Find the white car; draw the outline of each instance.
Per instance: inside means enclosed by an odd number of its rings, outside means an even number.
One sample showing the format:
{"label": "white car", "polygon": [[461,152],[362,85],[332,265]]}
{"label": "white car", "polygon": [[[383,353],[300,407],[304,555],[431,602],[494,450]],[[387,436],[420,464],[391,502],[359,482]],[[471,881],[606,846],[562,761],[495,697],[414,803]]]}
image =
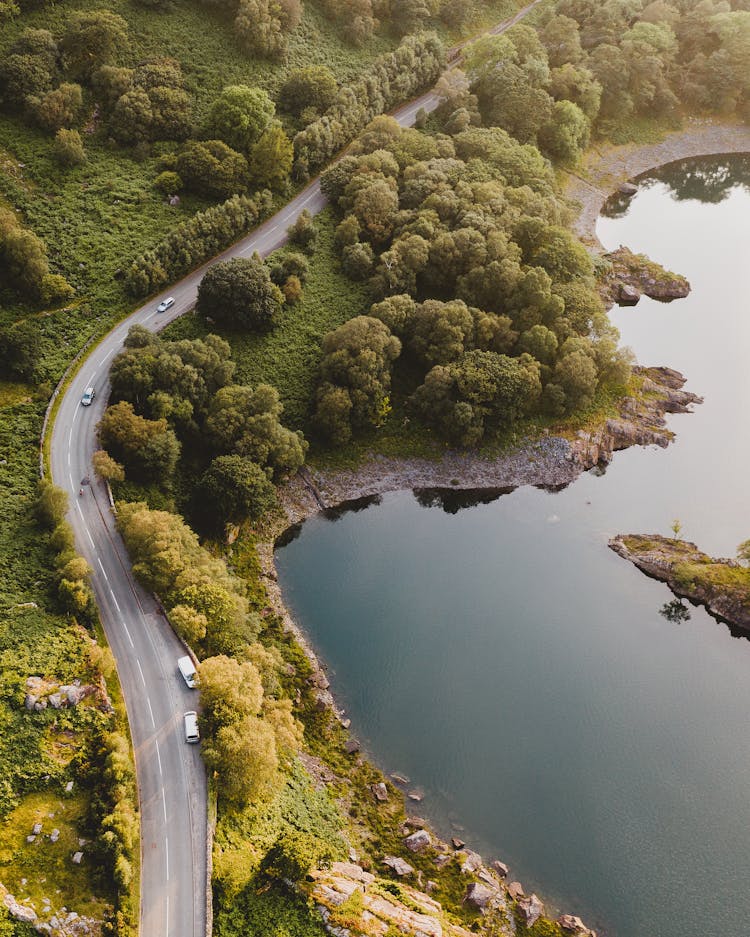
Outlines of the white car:
{"label": "white car", "polygon": [[93,386],[90,386],[85,389],[81,399],[81,404],[84,406],[90,406],[95,398],[95,390]]}
{"label": "white car", "polygon": [[175,301],[174,297],[169,297],[164,300],[158,305],[156,310],[158,313],[162,313],[166,311],[174,305]]}
{"label": "white car", "polygon": [[189,743],[198,743],[200,739],[197,717],[197,713],[194,711],[189,711],[184,713],[184,718],[185,740]]}

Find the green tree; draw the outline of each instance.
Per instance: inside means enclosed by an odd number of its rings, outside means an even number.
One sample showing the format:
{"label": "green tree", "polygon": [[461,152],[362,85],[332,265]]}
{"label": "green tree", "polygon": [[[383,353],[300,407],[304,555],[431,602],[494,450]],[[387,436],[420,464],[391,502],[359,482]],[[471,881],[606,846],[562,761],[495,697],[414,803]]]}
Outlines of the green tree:
{"label": "green tree", "polygon": [[228,455],[215,458],[200,480],[197,488],[195,501],[200,514],[214,528],[219,527],[227,520],[257,519],[277,504],[275,489],[263,469],[251,460],[239,455]]}
{"label": "green tree", "polygon": [[180,453],[180,444],[164,418],[152,421],[137,415],[128,401],[122,401],[108,408],[99,424],[99,436],[103,446],[115,460],[122,463],[132,477],[165,482],[171,481]]}
{"label": "green tree", "polygon": [[492,352],[475,350],[467,352],[460,359],[445,366],[436,366],[428,373],[424,383],[411,398],[413,409],[428,425],[432,426],[450,443],[463,447],[477,446],[488,433],[513,424],[519,417],[533,409],[541,393],[538,364],[528,356],[516,359]]}
{"label": "green tree", "polygon": [[251,258],[235,258],[217,263],[210,267],[199,284],[196,308],[198,313],[230,328],[261,331],[270,329],[278,322],[283,302],[283,295],[278,287],[272,282],[269,271],[257,255]]}
{"label": "green tree", "polygon": [[49,91],[40,98],[28,98],[27,102],[37,121],[44,129],[56,131],[62,128],[70,128],[77,122],[82,106],[82,91],[79,84],[63,83],[53,90]]}
{"label": "green tree", "polygon": [[201,689],[201,702],[206,712],[206,722],[213,730],[219,726],[238,722],[249,716],[257,716],[261,710],[264,694],[260,676],[254,665],[248,661],[241,662],[224,654],[206,658],[199,666],[199,674]]}
{"label": "green tree", "polygon": [[299,216],[287,229],[287,234],[290,242],[308,253],[313,253],[317,243],[318,233],[318,229],[311,214],[307,209],[303,209]]}
{"label": "green tree", "polygon": [[557,15],[549,18],[542,28],[539,33],[542,42],[546,49],[550,66],[554,68],[562,66],[567,63],[574,64],[580,61],[584,54],[581,46],[578,22],[571,18],[563,15]]}
{"label": "green tree", "polygon": [[38,329],[29,322],[23,322],[0,329],[0,373],[6,379],[11,379],[31,381],[36,377],[42,351],[42,344]]}
{"label": "green tree", "polygon": [[335,853],[328,844],[310,833],[290,828],[281,834],[266,855],[262,864],[263,873],[274,880],[284,879],[294,882],[302,882],[310,872],[332,861],[335,857]]}
{"label": "green tree", "polygon": [[104,450],[97,450],[92,457],[92,463],[95,471],[98,476],[108,482],[115,481],[123,481],[125,477],[124,467],[118,463]]}
{"label": "green tree", "polygon": [[37,498],[34,506],[36,515],[42,525],[48,530],[52,530],[64,521],[68,510],[69,500],[66,492],[57,486],[48,478],[44,476],[37,484]]}
{"label": "green tree", "polygon": [[260,88],[243,85],[232,85],[224,88],[220,95],[214,100],[207,117],[205,130],[206,136],[220,139],[235,150],[246,155],[250,154],[252,148],[270,124],[275,112],[275,105],[266,92]]}
{"label": "green tree", "polygon": [[209,140],[205,141],[188,141],[177,155],[176,171],[186,187],[198,193],[212,197],[225,198],[233,194],[242,193],[246,190],[249,176],[249,168],[245,157],[220,140]]}
{"label": "green tree", "polygon": [[10,210],[0,207],[0,284],[5,286],[33,299],[41,298],[44,278],[48,275],[49,269],[44,242],[31,231],[21,226],[15,213]]}
{"label": "green tree", "polygon": [[279,784],[278,759],[273,729],[259,717],[249,716],[238,723],[222,726],[213,737],[204,742],[202,752],[207,767],[216,774],[220,797],[240,807],[269,798]]}
{"label": "green tree", "polygon": [[303,463],[307,445],[301,433],[292,432],[280,423],[280,417],[283,410],[277,390],[269,385],[259,384],[256,388],[240,385],[231,385],[221,389],[213,396],[205,423],[206,434],[218,453],[232,453],[244,456],[271,472],[278,479],[297,471]]}
{"label": "green tree", "polygon": [[302,13],[302,5],[300,0],[239,0],[237,15],[234,22],[234,30],[241,48],[250,54],[279,59],[287,51],[287,34],[299,25]]}
{"label": "green tree", "polygon": [[581,109],[571,101],[563,100],[554,103],[549,121],[540,128],[538,136],[540,148],[553,162],[564,165],[575,165],[588,144],[590,131],[589,121]]}
{"label": "green tree", "polygon": [[335,77],[328,67],[321,65],[312,65],[292,70],[279,91],[279,104],[285,111],[298,117],[304,112],[320,115],[330,107],[336,97],[338,86]]}
{"label": "green tree", "polygon": [[332,441],[345,435],[341,419],[346,406],[339,391],[344,391],[349,398],[351,406],[349,410],[350,432],[378,426],[382,419],[383,410],[389,394],[392,366],[401,351],[401,343],[380,320],[358,315],[324,337],[322,344],[323,356],[320,369],[321,380],[317,392],[315,422],[320,432]]}
{"label": "green tree", "polygon": [[40,96],[51,87],[54,74],[57,70],[58,48],[53,36],[48,30],[26,28],[9,47],[0,61],[0,102],[6,109],[20,109],[24,107],[28,97]]}
{"label": "green tree", "polygon": [[128,50],[128,29],[126,21],[119,15],[107,10],[93,10],[91,11],[74,11],[66,18],[66,27],[60,42],[60,48],[64,68],[75,78],[86,81],[98,67],[113,62],[120,55]]}
{"label": "green tree", "polygon": [[281,190],[287,184],[293,163],[293,145],[278,122],[273,122],[264,132],[251,149],[249,160],[250,175],[254,184],[258,187],[264,187],[274,190]]}
{"label": "green tree", "polygon": [[117,140],[125,144],[134,144],[141,143],[149,139],[151,135],[154,117],[151,102],[147,92],[141,88],[135,88],[125,92],[117,101],[114,107],[110,121],[112,132]]}

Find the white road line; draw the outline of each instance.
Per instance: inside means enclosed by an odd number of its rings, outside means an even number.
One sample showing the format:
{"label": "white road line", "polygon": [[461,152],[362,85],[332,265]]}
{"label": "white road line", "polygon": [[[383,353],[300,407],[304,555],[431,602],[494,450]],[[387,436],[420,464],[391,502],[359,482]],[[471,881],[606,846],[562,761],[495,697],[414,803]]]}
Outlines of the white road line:
{"label": "white road line", "polygon": [[[72,490],[74,487],[72,473],[69,473],[69,480],[71,488]],[[80,505],[77,504],[79,510],[80,512]]]}
{"label": "white road line", "polygon": [[162,793],[163,809],[164,821],[166,825],[168,819],[167,816],[166,798],[165,794],[165,790],[162,786]]}
{"label": "white road line", "polygon": [[169,925],[169,895],[166,898],[166,917],[165,932],[165,937],[168,937]]}
{"label": "white road line", "polygon": [[110,586],[110,594],[116,607],[119,613],[121,610],[118,603],[114,592]]}
{"label": "white road line", "polygon": [[140,660],[136,658],[136,661],[140,675],[143,686],[146,687],[146,683],[145,678],[140,661]]}
{"label": "white road line", "polygon": [[165,837],[165,849],[166,871],[166,879],[168,882],[170,877],[169,874],[169,864],[168,841],[168,837]]}
{"label": "white road line", "polygon": [[102,363],[106,361],[107,359],[113,355],[116,349],[112,348],[104,357],[102,360]]}
{"label": "white road line", "polygon": [[158,740],[155,740],[155,744],[158,764],[160,776],[163,776],[162,765],[160,754],[160,750]]}
{"label": "white road line", "polygon": [[147,702],[150,713],[153,728],[156,728],[154,716],[152,707],[151,702],[149,697],[147,697]]}
{"label": "white road line", "polygon": [[[68,457],[67,459],[69,469],[71,466],[71,451],[69,448],[68,453]],[[72,479],[71,477],[71,481],[72,483]]]}
{"label": "white road line", "polygon": [[98,563],[102,573],[104,577],[108,584],[109,584],[109,580],[105,569],[100,558],[97,558]]}
{"label": "white road line", "polygon": [[[134,648],[134,643],[128,628],[126,624],[123,619],[122,624],[129,640],[131,647]],[[118,610],[119,612],[119,605]],[[153,714],[152,719],[153,721]],[[149,705],[150,707],[150,702]]]}

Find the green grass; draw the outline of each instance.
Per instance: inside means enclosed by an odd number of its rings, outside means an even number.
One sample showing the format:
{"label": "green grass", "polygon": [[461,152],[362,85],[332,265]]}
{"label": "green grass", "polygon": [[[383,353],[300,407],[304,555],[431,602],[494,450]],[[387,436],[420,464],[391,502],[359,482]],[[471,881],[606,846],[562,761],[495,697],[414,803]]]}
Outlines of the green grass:
{"label": "green grass", "polygon": [[[68,795],[63,792],[50,791],[27,796],[19,807],[6,818],[2,828],[2,844],[0,848],[0,880],[20,902],[30,900],[39,913],[44,908],[43,899],[48,897],[53,913],[65,905],[83,915],[101,919],[107,907],[107,902],[91,895],[92,859],[86,857],[86,845],[81,846],[79,840],[89,833],[86,827],[87,797],[81,794]],[[42,832],[32,844],[25,840],[36,822],[42,823]],[[73,864],[70,857],[78,850],[85,852],[81,865]],[[47,837],[54,827],[60,831],[59,841],[52,843]]]}

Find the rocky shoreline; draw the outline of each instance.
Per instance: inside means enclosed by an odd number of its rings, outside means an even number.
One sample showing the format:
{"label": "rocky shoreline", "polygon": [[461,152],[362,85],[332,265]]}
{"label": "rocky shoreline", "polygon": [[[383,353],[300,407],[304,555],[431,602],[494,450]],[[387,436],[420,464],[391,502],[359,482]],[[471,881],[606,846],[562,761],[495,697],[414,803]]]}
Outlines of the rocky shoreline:
{"label": "rocky shoreline", "polygon": [[470,453],[448,451],[438,459],[403,459],[375,456],[356,470],[325,471],[308,468],[286,484],[280,493],[287,525],[292,526],[322,510],[335,508],[348,502],[405,489],[440,488],[457,490],[510,489],[524,485],[558,488],[572,482],[584,471],[610,462],[614,453],[634,445],[666,447],[675,435],[666,425],[665,413],[689,413],[691,404],[703,402],[701,397],[681,389],[687,379],[678,372],[665,367],[644,368],[636,367],[633,372],[640,378],[641,386],[638,395],[624,397],[619,403],[618,414],[589,430],[580,430],[570,437],[550,434],[525,442],[515,449],[492,459],[485,459]]}
{"label": "rocky shoreline", "polygon": [[659,143],[646,145],[630,144],[622,146],[603,144],[593,146],[584,157],[580,168],[569,174],[564,194],[581,208],[573,227],[580,238],[600,252],[604,250],[596,235],[596,223],[605,202],[623,183],[648,171],[669,163],[693,157],[750,153],[750,126],[739,124],[728,124],[701,118],[691,118],[686,121],[685,129],[669,134]]}
{"label": "rocky shoreline", "polygon": [[609,545],[612,550],[652,578],[665,582],[676,596],[688,599],[692,604],[704,606],[711,615],[744,631],[750,631],[750,572],[734,559],[713,558],[699,550],[695,543],[654,535],[621,535],[610,540]]}

